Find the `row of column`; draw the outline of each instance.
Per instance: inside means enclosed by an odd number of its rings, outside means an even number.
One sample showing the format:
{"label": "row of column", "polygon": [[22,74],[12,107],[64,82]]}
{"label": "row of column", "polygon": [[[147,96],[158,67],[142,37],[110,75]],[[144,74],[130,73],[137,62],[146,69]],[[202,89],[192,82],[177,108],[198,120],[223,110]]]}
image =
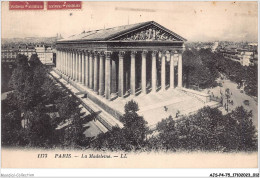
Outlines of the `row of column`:
{"label": "row of column", "polygon": [[[82,84],[89,88],[94,90],[98,94],[104,96],[109,100],[111,99],[111,83],[114,83],[115,77],[112,77],[112,73],[116,72],[114,68],[115,68],[111,62],[111,56],[113,52],[109,51],[101,52],[94,51],[66,50],[57,50],[57,68],[59,71],[73,80]],[[182,87],[182,56],[181,52],[173,51],[171,52],[167,51],[163,51],[158,55],[158,51],[152,51],[151,57],[152,55],[151,82],[151,88],[152,92],[157,92],[157,63],[156,63],[158,56],[161,58],[161,89],[162,91],[166,89],[166,60],[170,62],[170,88],[174,88],[174,66],[178,63],[178,87]],[[118,51],[118,96],[123,97],[125,93],[124,77],[125,69],[124,70],[125,51]],[[131,51],[130,58],[131,62],[130,67],[130,91],[132,95],[136,95],[136,57],[137,51]],[[141,80],[141,87],[142,93],[147,94],[146,66],[147,55],[148,51],[142,51],[142,55]]]}

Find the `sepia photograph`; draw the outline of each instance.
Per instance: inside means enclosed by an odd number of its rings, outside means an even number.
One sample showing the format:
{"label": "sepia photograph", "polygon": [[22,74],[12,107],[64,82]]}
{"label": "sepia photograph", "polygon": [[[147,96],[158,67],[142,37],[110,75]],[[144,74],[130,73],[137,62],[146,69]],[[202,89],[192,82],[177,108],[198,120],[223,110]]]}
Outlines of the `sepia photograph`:
{"label": "sepia photograph", "polygon": [[[191,2],[167,1],[133,1],[110,1],[1,1],[1,168],[8,168],[258,168],[258,1],[195,1]],[[242,177],[259,177],[259,172],[245,174],[241,172]],[[219,177],[219,173],[213,172],[208,177]],[[240,177],[231,173],[223,176]]]}

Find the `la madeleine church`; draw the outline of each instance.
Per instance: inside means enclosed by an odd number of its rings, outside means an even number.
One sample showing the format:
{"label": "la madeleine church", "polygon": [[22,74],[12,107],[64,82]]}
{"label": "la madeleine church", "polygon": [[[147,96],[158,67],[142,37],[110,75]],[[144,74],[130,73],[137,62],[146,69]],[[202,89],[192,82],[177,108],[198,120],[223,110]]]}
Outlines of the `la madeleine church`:
{"label": "la madeleine church", "polygon": [[[76,82],[80,83],[92,90],[98,95],[103,96],[109,101],[111,98],[111,94],[115,94],[119,97],[124,97],[125,93],[129,90],[131,95],[135,95],[138,87],[145,95],[150,88],[152,92],[156,92],[158,87],[162,90],[166,90],[166,75],[170,76],[169,86],[174,89],[174,66],[178,64],[178,87],[182,87],[182,55],[185,39],[182,37],[153,21],[141,23],[85,32],[61,40],[57,42],[57,69],[63,74],[69,77]],[[170,61],[170,69],[169,74],[166,73],[166,61]],[[158,79],[161,81],[159,86]]]}
{"label": "la madeleine church", "polygon": [[[95,103],[115,118],[120,118],[125,103],[120,102],[129,98],[135,98],[140,94],[147,96],[148,93],[156,94],[160,91],[165,91],[176,88],[183,90],[182,85],[182,55],[184,48],[184,43],[186,39],[168,29],[153,21],[146,22],[110,28],[84,32],[80,34],[72,36],[66,39],[59,40],[57,43],[57,52],[56,73],[72,83],[79,90],[86,93],[89,99]],[[207,103],[209,96],[202,96]],[[153,100],[154,104],[158,102]]]}

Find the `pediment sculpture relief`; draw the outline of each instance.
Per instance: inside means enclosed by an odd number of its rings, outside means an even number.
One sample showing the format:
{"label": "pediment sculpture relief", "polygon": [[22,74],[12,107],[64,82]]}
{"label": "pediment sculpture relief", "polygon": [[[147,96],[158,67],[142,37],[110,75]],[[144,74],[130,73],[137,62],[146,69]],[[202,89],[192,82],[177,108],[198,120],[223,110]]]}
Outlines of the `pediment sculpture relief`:
{"label": "pediment sculpture relief", "polygon": [[143,29],[140,31],[130,33],[120,38],[119,40],[132,41],[176,41],[178,40],[174,38],[174,36],[167,32],[155,27],[149,27],[145,29]]}

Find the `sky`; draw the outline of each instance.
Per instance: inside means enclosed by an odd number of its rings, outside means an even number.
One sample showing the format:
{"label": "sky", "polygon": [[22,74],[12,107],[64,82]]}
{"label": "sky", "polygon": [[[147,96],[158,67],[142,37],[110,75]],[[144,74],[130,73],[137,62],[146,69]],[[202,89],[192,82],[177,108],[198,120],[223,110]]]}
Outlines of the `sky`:
{"label": "sky", "polygon": [[155,21],[165,27],[192,42],[197,41],[245,41],[258,42],[258,16],[257,1],[253,2],[165,2],[88,2],[84,1],[81,10],[56,10],[24,11],[10,11],[8,7],[8,2],[2,2],[1,32],[2,38],[25,37],[49,37],[54,36],[58,33],[65,37],[80,33],[84,31],[107,28],[123,25],[138,23],[148,21]]}

